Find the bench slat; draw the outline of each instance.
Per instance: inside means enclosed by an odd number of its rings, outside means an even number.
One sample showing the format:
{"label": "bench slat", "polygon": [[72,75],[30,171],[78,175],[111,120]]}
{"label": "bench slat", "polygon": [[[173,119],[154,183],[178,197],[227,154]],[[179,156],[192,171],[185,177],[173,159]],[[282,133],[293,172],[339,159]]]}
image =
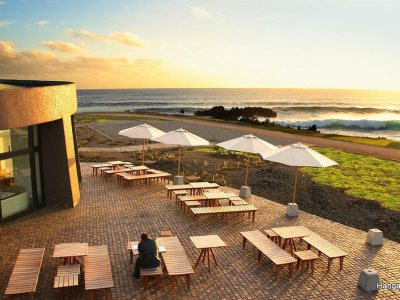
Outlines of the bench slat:
{"label": "bench slat", "polygon": [[34,248],[32,249],[21,249],[16,262],[4,295],[17,294],[30,293],[34,293],[36,289],[37,284],[41,266],[43,259],[45,248]]}

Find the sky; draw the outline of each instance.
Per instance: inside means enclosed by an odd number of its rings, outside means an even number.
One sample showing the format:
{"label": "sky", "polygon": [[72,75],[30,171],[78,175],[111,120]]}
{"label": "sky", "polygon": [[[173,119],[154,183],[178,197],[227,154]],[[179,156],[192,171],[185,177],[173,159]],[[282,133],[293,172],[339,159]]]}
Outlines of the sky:
{"label": "sky", "polygon": [[0,78],[11,79],[62,80],[75,82],[78,88],[296,88],[400,89],[400,17],[400,1],[396,0],[204,0],[200,1],[166,0],[137,1],[133,0],[0,0]]}

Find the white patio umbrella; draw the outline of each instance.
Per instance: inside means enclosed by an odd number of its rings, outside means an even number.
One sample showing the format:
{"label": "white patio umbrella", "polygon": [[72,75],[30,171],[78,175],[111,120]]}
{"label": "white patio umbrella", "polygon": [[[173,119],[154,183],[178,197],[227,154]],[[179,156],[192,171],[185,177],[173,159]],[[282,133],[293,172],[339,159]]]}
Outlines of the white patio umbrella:
{"label": "white patio umbrella", "polygon": [[180,128],[166,133],[163,135],[152,139],[152,141],[160,142],[162,143],[179,145],[178,166],[178,177],[180,174],[180,168],[181,146],[200,146],[209,145],[208,141],[196,135],[195,135],[184,129]]}
{"label": "white patio umbrella", "polygon": [[248,182],[249,165],[249,161],[250,153],[258,153],[264,152],[270,150],[278,149],[279,148],[251,134],[247,134],[238,138],[233,139],[223,142],[216,144],[225,149],[235,151],[247,152],[247,163],[245,181],[245,186],[247,186]]}
{"label": "white patio umbrella", "polygon": [[144,156],[145,150],[144,152],[146,138],[147,139],[152,139],[160,136],[166,133],[152,126],[145,123],[140,125],[122,130],[118,134],[121,135],[131,138],[138,138],[143,139],[142,158],[142,165],[144,165]]}
{"label": "white patio umbrella", "polygon": [[263,159],[271,161],[280,163],[291,166],[296,167],[295,177],[294,181],[294,185],[293,198],[292,203],[295,204],[296,195],[298,172],[298,167],[317,167],[321,168],[335,165],[339,165],[336,162],[317,152],[313,150],[307,146],[301,143],[297,143],[291,145],[285,146],[276,150],[267,151],[260,154],[263,158]]}

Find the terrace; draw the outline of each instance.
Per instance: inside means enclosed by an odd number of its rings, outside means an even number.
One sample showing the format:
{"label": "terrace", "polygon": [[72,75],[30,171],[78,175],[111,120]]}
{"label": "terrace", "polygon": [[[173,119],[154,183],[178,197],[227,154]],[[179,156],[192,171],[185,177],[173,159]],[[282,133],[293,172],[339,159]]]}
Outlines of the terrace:
{"label": "terrace", "polygon": [[[71,242],[84,242],[90,245],[108,245],[115,286],[112,290],[113,299],[186,299],[190,298],[219,299],[293,299],[372,299],[377,298],[394,299],[399,297],[400,291],[380,290],[375,293],[366,293],[357,287],[358,276],[363,268],[373,268],[379,272],[381,283],[398,283],[400,276],[400,244],[385,239],[383,247],[373,247],[366,244],[366,232],[362,231],[303,212],[295,219],[290,219],[285,216],[286,206],[253,195],[248,201],[259,209],[254,223],[246,218],[229,216],[226,223],[212,216],[203,217],[196,226],[192,216],[185,213],[174,201],[166,197],[166,191],[162,184],[153,183],[150,187],[136,184],[133,188],[125,188],[113,180],[107,181],[100,176],[93,176],[89,164],[83,163],[82,170],[81,203],[74,209],[61,209],[48,207],[0,227],[1,244],[0,269],[0,295],[3,295],[20,248],[41,247],[46,248],[35,297],[42,299],[55,299],[59,292],[53,288],[54,280],[60,260],[52,257],[55,244]],[[165,274],[158,289],[152,280],[148,289],[144,289],[142,281],[133,278],[133,265],[129,265],[129,253],[126,248],[127,242],[137,240],[142,232],[150,232],[154,237],[162,230],[170,230],[180,238],[193,268],[200,252],[191,241],[190,236],[214,234],[219,235],[228,246],[216,250],[219,266],[213,266],[210,273],[201,262],[191,277],[191,290],[186,289],[184,280],[178,281],[178,285],[172,290],[170,281]],[[241,231],[301,225],[317,233],[347,252],[348,256],[344,259],[344,270],[339,272],[339,263],[335,259],[330,273],[326,273],[327,259],[323,256],[316,261],[314,274],[308,271],[302,274],[297,270],[289,279],[287,269],[283,269],[279,279],[275,281],[272,262],[264,256],[258,264],[255,248],[249,245],[243,251]],[[81,282],[77,294],[79,299],[85,299],[84,287]],[[224,191],[236,191],[225,186]]]}

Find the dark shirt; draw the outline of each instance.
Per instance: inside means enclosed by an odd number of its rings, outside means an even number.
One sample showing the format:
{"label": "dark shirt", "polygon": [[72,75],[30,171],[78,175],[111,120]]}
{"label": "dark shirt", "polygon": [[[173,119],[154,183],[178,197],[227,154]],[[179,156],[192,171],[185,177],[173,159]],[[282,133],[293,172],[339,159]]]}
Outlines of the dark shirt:
{"label": "dark shirt", "polygon": [[157,245],[155,241],[151,239],[146,239],[148,240],[141,241],[138,245],[138,249],[139,255],[141,259],[141,267],[144,268],[155,268],[160,266],[160,261],[158,257],[158,249]]}

